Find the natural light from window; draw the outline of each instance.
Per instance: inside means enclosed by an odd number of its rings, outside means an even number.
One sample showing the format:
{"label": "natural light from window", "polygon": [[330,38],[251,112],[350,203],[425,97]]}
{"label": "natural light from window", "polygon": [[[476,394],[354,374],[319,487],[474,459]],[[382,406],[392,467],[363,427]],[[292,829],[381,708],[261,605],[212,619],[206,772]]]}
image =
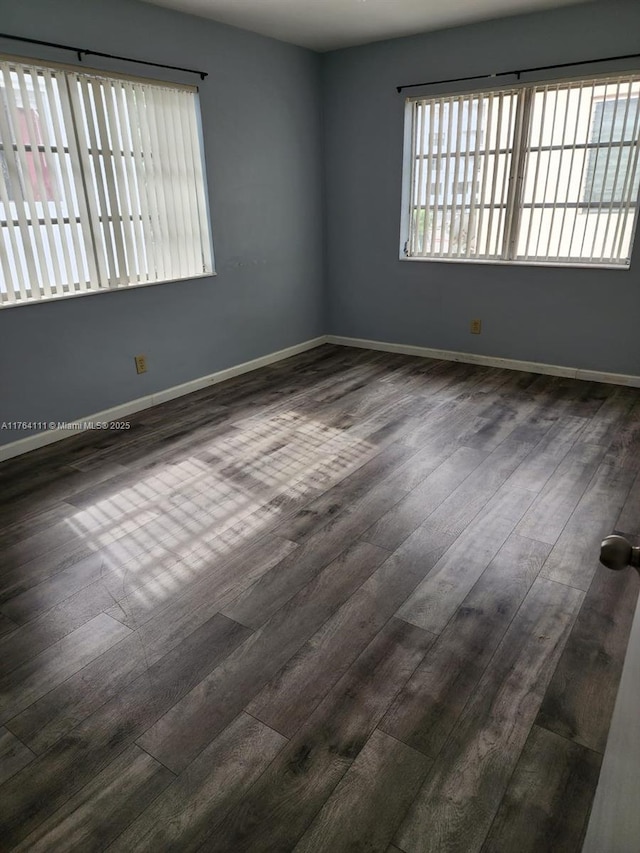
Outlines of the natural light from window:
{"label": "natural light from window", "polygon": [[211,274],[213,267],[196,89],[56,66],[34,65],[14,60],[0,61],[0,306],[129,286],[177,280]]}
{"label": "natural light from window", "polygon": [[640,182],[639,146],[640,124],[640,74],[623,76],[538,85],[446,97],[409,99],[407,106],[405,180],[402,253],[407,258],[500,261],[616,266],[629,266],[637,213]]}

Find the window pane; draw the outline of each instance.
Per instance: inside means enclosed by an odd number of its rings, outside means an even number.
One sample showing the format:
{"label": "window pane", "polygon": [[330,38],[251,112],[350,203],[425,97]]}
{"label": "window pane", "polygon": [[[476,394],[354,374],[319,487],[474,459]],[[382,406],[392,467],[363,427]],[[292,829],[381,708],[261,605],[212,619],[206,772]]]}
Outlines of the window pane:
{"label": "window pane", "polygon": [[6,252],[2,288],[3,298],[8,300],[17,294],[22,298],[32,298],[41,292],[51,296],[77,287],[86,272],[75,260],[78,251],[69,251],[67,232],[70,220],[77,220],[77,202],[72,183],[64,179],[70,167],[70,159],[57,78],[51,75],[46,79],[36,68],[2,63],[0,77],[0,220]]}
{"label": "window pane", "polygon": [[507,201],[518,93],[510,91],[413,102],[413,166],[410,238],[407,247],[407,254],[412,256],[489,258],[502,256]]}
{"label": "window pane", "polygon": [[529,133],[517,253],[517,258],[590,263],[628,263],[639,187],[638,153],[638,131],[640,115],[640,85],[633,77],[539,87],[535,89]]}

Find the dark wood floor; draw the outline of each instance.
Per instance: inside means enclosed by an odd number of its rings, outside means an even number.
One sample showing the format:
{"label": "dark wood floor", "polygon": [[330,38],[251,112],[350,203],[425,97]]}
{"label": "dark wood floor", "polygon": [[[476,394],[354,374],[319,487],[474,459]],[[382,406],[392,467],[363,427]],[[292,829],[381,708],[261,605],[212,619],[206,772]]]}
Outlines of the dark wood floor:
{"label": "dark wood floor", "polygon": [[640,390],[403,356],[327,346],[139,414],[128,432],[87,433],[0,465],[0,786],[1,847],[8,851],[266,851],[405,851],[409,853],[578,852],[593,798],[637,594],[637,578],[598,567],[598,541],[614,529],[634,536],[640,533]]}

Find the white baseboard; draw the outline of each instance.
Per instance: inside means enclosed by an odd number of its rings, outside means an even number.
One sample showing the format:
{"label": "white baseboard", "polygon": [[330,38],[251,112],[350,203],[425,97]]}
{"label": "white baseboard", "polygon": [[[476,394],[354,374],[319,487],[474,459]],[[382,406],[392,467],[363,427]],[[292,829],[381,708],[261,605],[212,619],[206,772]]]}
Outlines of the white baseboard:
{"label": "white baseboard", "polygon": [[612,373],[534,362],[524,361],[476,354],[370,340],[328,335],[325,342],[332,344],[432,358],[523,371],[634,387],[640,387],[640,376]]}
{"label": "white baseboard", "polygon": [[[245,373],[253,371],[319,346],[326,343],[326,336],[321,336],[293,346],[158,392],[150,395],[135,399],[103,411],[91,414],[70,423],[74,425],[90,422],[96,423],[117,421],[135,413]],[[80,433],[82,429],[70,427],[71,428],[47,430],[4,445],[0,445],[0,462]]]}

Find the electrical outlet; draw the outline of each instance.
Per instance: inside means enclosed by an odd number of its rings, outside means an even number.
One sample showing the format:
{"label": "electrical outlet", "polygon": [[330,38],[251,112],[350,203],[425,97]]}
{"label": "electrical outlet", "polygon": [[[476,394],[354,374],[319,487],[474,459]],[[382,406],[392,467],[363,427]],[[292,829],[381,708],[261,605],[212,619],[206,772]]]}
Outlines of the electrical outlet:
{"label": "electrical outlet", "polygon": [[138,374],[147,373],[147,360],[145,355],[138,355],[134,357],[136,367],[136,371]]}
{"label": "electrical outlet", "polygon": [[472,319],[470,325],[470,332],[473,334],[481,334],[481,319]]}

